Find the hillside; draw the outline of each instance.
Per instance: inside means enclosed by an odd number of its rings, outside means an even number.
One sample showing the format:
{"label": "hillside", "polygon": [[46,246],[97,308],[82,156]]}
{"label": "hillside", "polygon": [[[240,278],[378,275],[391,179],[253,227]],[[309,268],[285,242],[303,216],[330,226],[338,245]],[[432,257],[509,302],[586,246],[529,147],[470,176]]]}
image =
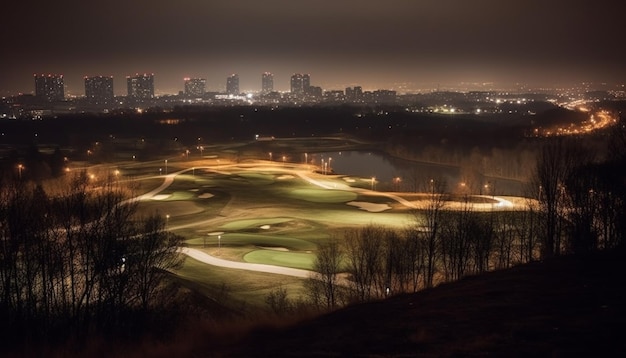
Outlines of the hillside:
{"label": "hillside", "polygon": [[537,262],[501,271],[468,278],[414,294],[401,295],[379,302],[355,305],[294,326],[279,328],[264,327],[256,330],[223,355],[230,356],[322,356],[402,357],[407,356],[437,357],[446,356],[543,356],[558,357],[581,356],[617,356],[626,351],[626,342],[621,333],[625,324],[626,283],[624,253],[607,252],[588,257],[563,257],[544,262]]}

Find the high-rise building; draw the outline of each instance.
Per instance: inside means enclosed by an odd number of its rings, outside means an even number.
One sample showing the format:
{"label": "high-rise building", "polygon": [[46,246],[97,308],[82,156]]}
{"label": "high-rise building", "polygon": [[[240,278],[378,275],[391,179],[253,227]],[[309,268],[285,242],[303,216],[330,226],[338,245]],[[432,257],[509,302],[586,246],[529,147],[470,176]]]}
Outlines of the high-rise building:
{"label": "high-rise building", "polygon": [[56,101],[60,101],[64,100],[64,82],[63,75],[55,75],[50,74],[46,75],[34,75],[35,81],[35,96],[41,100],[51,102]]}
{"label": "high-rise building", "polygon": [[206,79],[200,78],[184,78],[184,93],[186,97],[191,97],[198,98],[203,97],[205,93]]}
{"label": "high-rise building", "polygon": [[303,74],[302,77],[302,83],[304,92],[306,93],[307,90],[310,86],[310,75],[308,74]]}
{"label": "high-rise building", "polygon": [[375,103],[383,103],[388,104],[395,103],[396,101],[396,91],[390,90],[377,90],[372,93],[373,99]]}
{"label": "high-rise building", "polygon": [[273,91],[273,74],[268,72],[266,72],[262,74],[262,93],[269,93]]}
{"label": "high-rise building", "polygon": [[356,87],[347,87],[345,90],[345,94],[346,100],[353,102],[359,102],[363,100],[363,94],[362,87],[358,86],[354,86]]}
{"label": "high-rise building", "polygon": [[297,95],[304,95],[310,86],[310,74],[301,74],[297,73],[291,76],[291,93]]}
{"label": "high-rise building", "polygon": [[226,89],[227,94],[232,95],[239,95],[239,76],[236,74],[232,74],[227,78]]}
{"label": "high-rise building", "polygon": [[154,74],[137,74],[134,76],[127,76],[127,83],[128,97],[141,100],[154,98]]}
{"label": "high-rise building", "polygon": [[85,76],[84,80],[85,82],[85,95],[89,103],[94,104],[107,104],[112,103],[114,98],[113,83],[113,76]]}

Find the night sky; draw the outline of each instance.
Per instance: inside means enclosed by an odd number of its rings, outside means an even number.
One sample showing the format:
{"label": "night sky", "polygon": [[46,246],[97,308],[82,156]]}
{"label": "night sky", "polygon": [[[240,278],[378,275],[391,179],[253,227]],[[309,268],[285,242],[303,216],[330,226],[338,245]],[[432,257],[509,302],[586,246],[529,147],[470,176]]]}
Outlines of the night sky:
{"label": "night sky", "polygon": [[34,89],[33,73],[65,74],[66,94],[83,95],[83,75],[113,75],[116,94],[126,95],[125,76],[136,73],[155,73],[156,94],[176,93],[183,88],[183,77],[202,77],[207,79],[207,90],[224,90],[227,74],[238,72],[242,91],[259,91],[262,71],[274,72],[275,90],[289,90],[289,75],[296,72],[311,73],[311,84],[328,89],[342,89],[349,85],[362,85],[364,89],[389,88],[398,90],[435,88],[467,83],[509,84],[514,82],[551,86],[585,82],[626,83],[626,22],[620,2],[605,0],[475,0],[471,1],[443,0],[231,0],[227,1],[189,0],[30,1],[24,0],[2,5],[2,61],[0,69],[0,95],[32,93]]}

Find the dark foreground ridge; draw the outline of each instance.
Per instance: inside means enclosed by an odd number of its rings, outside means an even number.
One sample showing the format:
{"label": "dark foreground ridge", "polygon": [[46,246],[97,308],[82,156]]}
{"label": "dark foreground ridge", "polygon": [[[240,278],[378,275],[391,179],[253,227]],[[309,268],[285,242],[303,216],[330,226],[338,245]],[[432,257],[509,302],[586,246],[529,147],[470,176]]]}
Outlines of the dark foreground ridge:
{"label": "dark foreground ridge", "polygon": [[501,271],[468,278],[418,293],[401,295],[383,301],[352,306],[294,326],[279,328],[262,328],[253,332],[226,356],[255,356],[324,357],[347,356],[380,357],[502,356],[511,357],[598,357],[621,356],[626,350],[626,341],[622,333],[626,324],[625,306],[626,300],[626,255],[622,252],[605,252],[586,257],[562,257],[543,262],[536,262]]}

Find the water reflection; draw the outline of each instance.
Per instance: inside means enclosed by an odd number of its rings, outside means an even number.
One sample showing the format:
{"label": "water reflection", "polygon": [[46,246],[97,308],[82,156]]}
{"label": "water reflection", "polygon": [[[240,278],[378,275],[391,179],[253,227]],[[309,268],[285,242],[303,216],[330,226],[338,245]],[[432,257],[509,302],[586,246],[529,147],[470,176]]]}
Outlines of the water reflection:
{"label": "water reflection", "polygon": [[[448,191],[452,191],[457,186],[468,181],[459,168],[455,166],[409,161],[395,158],[375,152],[353,151],[345,151],[343,152],[330,152],[310,154],[309,162],[319,166],[321,170],[330,173],[359,176],[365,178],[375,178],[377,190],[392,191],[424,191],[431,179],[447,182]],[[472,180],[472,193],[490,195],[521,195],[523,185],[518,181],[507,179],[488,177],[477,175]]]}

